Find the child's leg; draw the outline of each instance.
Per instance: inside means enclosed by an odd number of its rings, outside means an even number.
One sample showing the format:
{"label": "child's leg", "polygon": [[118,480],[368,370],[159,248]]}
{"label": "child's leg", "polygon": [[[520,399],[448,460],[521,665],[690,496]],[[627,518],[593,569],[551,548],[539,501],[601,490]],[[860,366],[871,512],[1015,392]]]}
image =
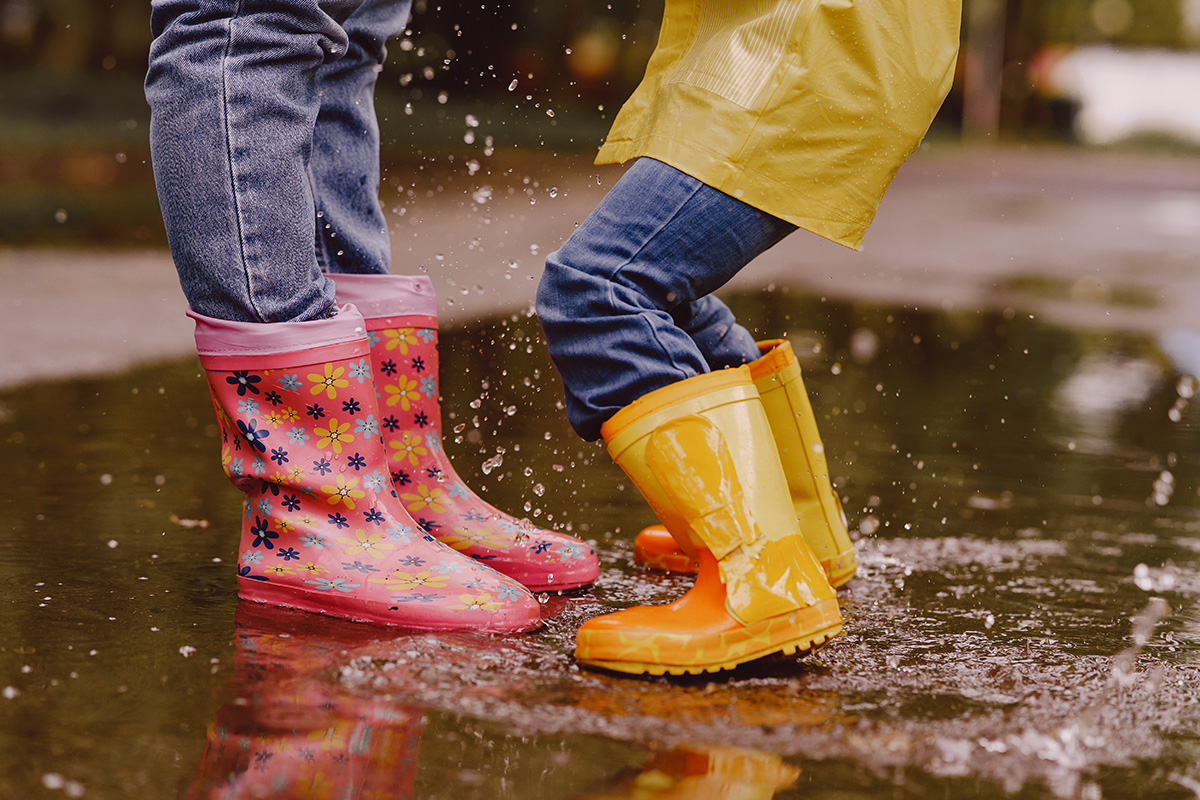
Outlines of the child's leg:
{"label": "child's leg", "polygon": [[344,56],[349,40],[341,24],[362,4],[362,0],[295,0],[286,4],[264,0],[154,0],[152,7],[152,42],[145,91],[152,110],[150,137],[155,175],[168,238],[183,288],[191,307],[206,316],[237,321],[268,322],[309,320],[326,316],[334,306],[334,285],[322,276],[314,252],[314,202],[308,170],[314,126],[320,102],[316,77],[322,66]]}
{"label": "child's leg", "polygon": [[719,353],[726,344],[737,357],[756,357],[743,340],[744,329],[734,330],[728,309],[710,303],[692,306],[728,281],[750,261],[796,228],[791,224],[757,210],[658,161],[643,159],[636,162],[561,248],[549,256],[537,295],[537,308],[551,355],[565,383],[568,418],[579,434],[590,441],[599,437],[602,422],[642,395],[709,370],[710,364],[697,339]]}
{"label": "child's leg", "polygon": [[724,302],[713,295],[708,295],[674,310],[672,314],[675,323],[690,336],[703,356],[710,370],[739,366],[759,358],[761,353],[752,334],[737,322],[733,313]]}
{"label": "child's leg", "polygon": [[349,41],[347,54],[336,61],[325,64],[318,72],[320,107],[314,131],[311,171],[315,197],[317,257],[324,271],[343,273],[387,273],[390,261],[390,241],[378,195],[380,182],[379,129],[375,113],[374,92],[379,70],[386,57],[386,41],[402,34],[409,15],[411,0],[367,0],[342,23]]}

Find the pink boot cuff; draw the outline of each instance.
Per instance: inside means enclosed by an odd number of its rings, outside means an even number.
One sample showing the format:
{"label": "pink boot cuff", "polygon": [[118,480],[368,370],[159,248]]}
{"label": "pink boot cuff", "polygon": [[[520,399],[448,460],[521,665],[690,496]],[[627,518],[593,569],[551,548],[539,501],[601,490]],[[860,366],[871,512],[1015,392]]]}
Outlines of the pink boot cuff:
{"label": "pink boot cuff", "polygon": [[406,317],[410,316],[437,317],[437,301],[432,282],[427,276],[336,274],[325,275],[335,281],[338,303],[353,303],[367,320],[382,317]]}
{"label": "pink boot cuff", "polygon": [[326,359],[326,350],[336,351],[343,357],[369,352],[364,317],[352,304],[340,307],[338,315],[328,319],[303,322],[251,323],[214,319],[188,309],[187,313],[196,323],[195,336],[197,351],[206,367],[216,360],[225,369],[239,368],[237,362],[245,360],[257,368],[269,368],[272,362],[279,361],[281,365],[302,361],[307,364]]}

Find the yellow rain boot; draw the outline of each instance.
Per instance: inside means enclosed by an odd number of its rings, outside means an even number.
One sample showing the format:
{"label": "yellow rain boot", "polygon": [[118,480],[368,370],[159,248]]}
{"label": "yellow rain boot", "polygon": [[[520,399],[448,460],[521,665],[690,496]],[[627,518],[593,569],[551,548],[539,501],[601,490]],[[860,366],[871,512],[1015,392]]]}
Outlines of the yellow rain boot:
{"label": "yellow rain boot", "polygon": [[[800,367],[788,341],[777,339],[759,342],[761,357],[748,365],[758,391],[779,452],[792,501],[802,534],[818,558],[831,584],[839,588],[854,576],[857,566],[854,547],[848,535],[844,514],[830,480],[828,467],[814,415],[802,380]],[[679,547],[663,525],[647,527],[635,538],[635,561],[652,567],[677,572],[694,572],[697,567],[695,560]]]}
{"label": "yellow rain boot", "polygon": [[587,621],[577,632],[576,658],[583,664],[627,673],[674,674],[713,672],[776,653],[789,654],[814,647],[841,632],[841,618],[833,588],[799,530],[769,426],[748,366],[694,377],[647,394],[613,416],[601,429],[610,454],[636,485],[684,551],[694,555],[700,564],[695,586],[679,600],[664,606],[634,607]]}

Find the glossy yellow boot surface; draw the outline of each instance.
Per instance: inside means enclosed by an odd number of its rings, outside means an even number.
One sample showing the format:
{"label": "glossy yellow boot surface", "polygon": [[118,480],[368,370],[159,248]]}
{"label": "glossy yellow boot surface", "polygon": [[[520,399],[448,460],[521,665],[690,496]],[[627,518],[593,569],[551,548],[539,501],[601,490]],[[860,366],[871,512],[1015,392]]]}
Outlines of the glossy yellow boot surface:
{"label": "glossy yellow boot surface", "polygon": [[[800,368],[789,343],[784,340],[769,340],[758,343],[763,356],[748,365],[772,431],[787,481],[787,487],[801,531],[820,562],[831,584],[839,588],[852,578],[857,568],[855,550],[847,531],[844,515],[830,479],[828,467],[814,414],[802,381]],[[696,562],[676,542],[663,525],[645,528],[635,539],[635,560],[650,567],[679,572],[695,572]]]}
{"label": "glossy yellow boot surface", "polygon": [[679,674],[727,669],[773,653],[791,653],[818,645],[841,631],[841,619],[833,590],[797,526],[772,436],[748,367],[693,377],[645,396],[611,418],[602,431],[612,457],[638,487],[682,547],[694,552],[701,566],[695,586],[681,599],[665,606],[632,608],[587,621],[577,633],[577,660],[586,664],[628,673]]}
{"label": "glossy yellow boot surface", "polygon": [[746,625],[729,613],[716,559],[706,551],[700,551],[697,584],[678,600],[664,606],[638,606],[590,619],[577,632],[576,658],[583,664],[629,674],[676,675],[717,672],[776,653],[787,655],[810,650],[842,632],[841,617],[835,599],[824,599],[813,605]]}

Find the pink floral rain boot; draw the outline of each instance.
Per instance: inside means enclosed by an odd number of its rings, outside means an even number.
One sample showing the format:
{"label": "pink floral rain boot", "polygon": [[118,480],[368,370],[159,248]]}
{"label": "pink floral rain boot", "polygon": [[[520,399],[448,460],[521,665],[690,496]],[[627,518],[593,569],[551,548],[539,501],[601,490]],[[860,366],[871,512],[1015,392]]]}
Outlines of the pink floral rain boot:
{"label": "pink floral rain boot", "polygon": [[380,392],[381,423],[393,482],[404,505],[421,526],[445,544],[490,566],[536,591],[567,591],[592,584],[600,571],[594,548],[572,536],[547,530],[497,510],[473,493],[456,473],[443,450],[438,381],[437,303],[430,280],[424,276],[356,275],[330,275],[336,282],[339,302],[354,304],[364,314],[371,344],[371,363]]}
{"label": "pink floral rain boot", "polygon": [[389,480],[364,319],[351,305],[329,320],[267,324],[229,322],[195,315],[197,349],[205,369],[222,436],[222,463],[232,482],[246,494],[238,573],[239,595],[247,600],[387,626],[432,630],[466,629],[499,633],[525,631],[540,626],[537,598],[516,582],[429,537],[398,502]]}

